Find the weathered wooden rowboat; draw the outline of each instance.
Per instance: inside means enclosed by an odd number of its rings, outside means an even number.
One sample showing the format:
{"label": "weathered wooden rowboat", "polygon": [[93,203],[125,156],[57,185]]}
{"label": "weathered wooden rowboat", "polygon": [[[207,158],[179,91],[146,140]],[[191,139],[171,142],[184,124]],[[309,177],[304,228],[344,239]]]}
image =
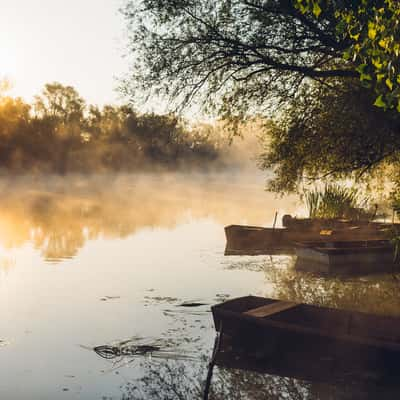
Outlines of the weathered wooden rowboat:
{"label": "weathered wooden rowboat", "polygon": [[252,296],[248,296],[231,300],[211,307],[215,325],[217,331],[222,331],[231,338],[234,346],[240,348],[255,359],[264,360],[284,359],[301,360],[306,359],[310,362],[315,362],[326,359],[333,359],[337,365],[355,364],[372,366],[376,369],[383,370],[388,374],[397,374],[400,361],[400,318],[381,316],[352,311],[328,308]]}
{"label": "weathered wooden rowboat", "polygon": [[390,224],[372,222],[368,223],[351,221],[331,220],[317,220],[312,223],[311,220],[297,220],[297,222],[291,222],[288,227],[280,228],[268,228],[255,226],[235,225],[230,225],[225,227],[226,244],[225,255],[252,255],[275,254],[290,254],[295,252],[296,244],[301,241],[315,242],[334,241],[344,241],[383,240],[388,238],[394,225]]}
{"label": "weathered wooden rowboat", "polygon": [[363,241],[347,241],[325,242],[302,242],[296,243],[296,250],[297,258],[295,268],[311,272],[342,273],[387,272],[395,267],[394,254],[394,248],[391,240],[367,240]]}

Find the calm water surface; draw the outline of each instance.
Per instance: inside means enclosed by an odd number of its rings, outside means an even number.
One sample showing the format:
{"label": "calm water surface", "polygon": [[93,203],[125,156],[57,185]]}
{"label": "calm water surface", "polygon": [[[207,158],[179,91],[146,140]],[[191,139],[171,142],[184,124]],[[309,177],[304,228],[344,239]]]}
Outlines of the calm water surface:
{"label": "calm water surface", "polygon": [[[301,208],[294,198],[278,199],[263,190],[264,176],[252,171],[248,173],[188,174],[154,174],[34,179],[0,179],[0,399],[195,399],[199,397],[214,339],[214,328],[209,310],[211,305],[231,297],[253,294],[392,315],[400,314],[399,283],[390,275],[341,279],[320,277],[295,272],[291,256],[255,257],[224,257],[224,225],[235,223],[271,225],[275,212],[299,214]],[[295,399],[376,398],[372,392],[264,375],[216,369],[211,399]],[[92,349],[103,345],[127,349],[140,345],[153,345],[160,349],[151,356],[126,354],[110,359],[103,358]],[[181,304],[200,303],[195,307],[185,307]]]}

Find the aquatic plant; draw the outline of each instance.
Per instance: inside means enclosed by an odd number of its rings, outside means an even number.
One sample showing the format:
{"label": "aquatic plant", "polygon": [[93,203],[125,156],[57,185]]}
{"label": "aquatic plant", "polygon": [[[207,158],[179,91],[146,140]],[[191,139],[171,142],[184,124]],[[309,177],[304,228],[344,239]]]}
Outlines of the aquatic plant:
{"label": "aquatic plant", "polygon": [[326,183],[323,188],[317,188],[310,190],[304,191],[304,195],[305,203],[309,213],[309,218],[339,218],[362,219],[369,219],[372,215],[365,210],[369,201],[368,197],[363,196],[357,188],[352,188],[341,186],[338,184]]}
{"label": "aquatic plant", "polygon": [[[397,264],[400,260],[400,232],[399,228],[394,225],[393,226],[391,234],[391,241],[394,247],[394,260]],[[400,192],[398,188],[396,188],[391,194],[391,204],[393,211],[393,213],[397,215],[398,218],[400,215]]]}
{"label": "aquatic plant", "polygon": [[315,190],[309,191],[305,191],[304,196],[306,205],[309,212],[309,218],[314,218],[317,216],[318,210],[319,205],[321,197],[321,193],[316,189]]}

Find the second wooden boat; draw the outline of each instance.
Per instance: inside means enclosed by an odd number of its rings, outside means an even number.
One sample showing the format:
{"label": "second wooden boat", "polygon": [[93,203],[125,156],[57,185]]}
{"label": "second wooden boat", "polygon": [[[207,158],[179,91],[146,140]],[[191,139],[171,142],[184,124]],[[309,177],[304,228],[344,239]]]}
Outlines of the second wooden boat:
{"label": "second wooden boat", "polygon": [[323,359],[334,359],[344,363],[348,362],[372,365],[377,368],[386,370],[388,374],[396,374],[400,363],[400,318],[380,316],[352,311],[328,308],[252,296],[247,296],[228,301],[212,307],[213,316],[216,329],[231,337],[234,345],[242,349],[254,358],[263,359],[268,358],[272,359],[279,358],[307,359],[311,362]]}
{"label": "second wooden boat", "polygon": [[256,226],[236,225],[230,225],[225,227],[226,244],[225,251],[225,255],[252,255],[275,254],[289,254],[294,253],[297,246],[296,243],[301,241],[316,242],[382,240],[388,239],[394,225],[374,222],[368,223],[359,221],[320,219],[313,220],[307,219],[299,219],[291,218],[289,223],[286,227],[280,228],[269,228]]}

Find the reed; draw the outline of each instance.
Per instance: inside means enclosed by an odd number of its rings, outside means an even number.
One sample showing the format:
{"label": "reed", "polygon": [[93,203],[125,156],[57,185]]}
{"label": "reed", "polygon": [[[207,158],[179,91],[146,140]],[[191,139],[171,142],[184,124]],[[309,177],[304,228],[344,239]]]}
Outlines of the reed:
{"label": "reed", "polygon": [[[400,230],[394,225],[392,229],[391,236],[391,241],[394,247],[394,262],[398,264],[400,263]],[[394,193],[392,193],[392,200],[391,204],[393,211],[399,218],[400,214],[400,201],[399,192],[397,191]]]}
{"label": "reed", "polygon": [[310,190],[304,192],[305,203],[309,213],[309,218],[346,218],[355,219],[368,218],[368,213],[364,211],[370,198],[362,196],[359,190],[354,188],[343,187],[337,184],[328,183],[322,188],[317,188]]}

